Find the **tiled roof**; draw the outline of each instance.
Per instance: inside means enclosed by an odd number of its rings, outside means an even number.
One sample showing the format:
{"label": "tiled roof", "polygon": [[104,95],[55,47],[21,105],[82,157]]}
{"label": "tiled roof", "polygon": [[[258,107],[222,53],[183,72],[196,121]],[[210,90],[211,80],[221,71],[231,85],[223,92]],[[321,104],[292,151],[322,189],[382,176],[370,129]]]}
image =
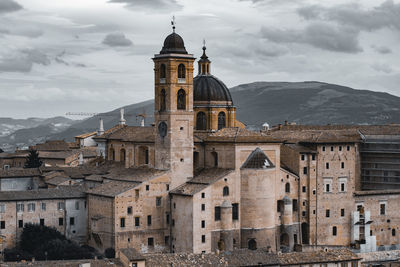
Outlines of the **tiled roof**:
{"label": "tiled roof", "polygon": [[284,142],[289,142],[312,143],[349,143],[360,142],[361,138],[359,132],[355,129],[347,129],[345,130],[331,130],[327,131],[321,130],[285,130],[269,131],[270,135]]}
{"label": "tiled roof", "polygon": [[13,169],[3,170],[0,169],[0,178],[17,177],[31,177],[40,176],[41,174],[39,168],[15,168],[11,168]]}
{"label": "tiled roof", "polygon": [[153,127],[128,126],[126,126],[108,135],[107,139],[116,140],[128,141],[135,142],[155,142],[155,128]]}
{"label": "tiled roof", "polygon": [[63,176],[58,176],[54,177],[46,181],[46,183],[52,185],[57,186],[61,184],[71,180],[70,178]]}
{"label": "tiled roof", "polygon": [[149,180],[155,177],[157,177],[168,172],[168,171],[164,170],[160,170],[143,166],[144,167],[126,168],[114,168],[109,170],[108,174],[102,176],[104,178],[112,180],[124,181],[135,182],[141,182]]}
{"label": "tiled roof", "polygon": [[317,151],[308,147],[298,144],[284,144],[284,146],[289,147],[291,149],[300,153],[316,153]]}
{"label": "tiled roof", "polygon": [[87,191],[88,194],[97,195],[107,197],[113,197],[118,196],[118,195],[136,187],[136,186],[141,183],[133,182],[112,181],[111,181],[104,183],[94,188]]}
{"label": "tiled roof", "polygon": [[181,266],[179,267],[205,266],[209,267],[214,266],[257,266],[261,265],[266,266],[277,266],[279,262],[276,254],[268,253],[263,250],[254,250],[240,249],[232,251],[222,252],[220,254],[210,253],[200,254],[186,253],[164,254],[149,254],[145,255],[146,261],[146,266],[155,267],[155,266],[160,267]]}
{"label": "tiled roof", "polygon": [[0,191],[0,201],[8,201],[29,200],[33,200],[54,199],[61,199],[82,198],[86,196],[84,192],[85,188],[82,186],[62,186],[64,187],[56,188],[42,189],[22,191]]}
{"label": "tiled roof", "polygon": [[191,196],[200,191],[229,174],[234,171],[232,169],[212,168],[204,169],[199,173],[192,179],[184,184],[178,187],[171,191],[171,194],[186,195]]}
{"label": "tiled roof", "polygon": [[65,159],[71,156],[75,155],[79,153],[80,152],[72,150],[69,150],[65,151],[39,151],[39,158],[44,159]]}
{"label": "tiled roof", "polygon": [[304,252],[298,253],[300,252],[284,253],[278,255],[280,265],[296,265],[318,263],[322,263],[335,262],[346,261],[359,260],[360,258],[354,253],[348,249],[331,249],[327,251],[321,250],[308,252]]}
{"label": "tiled roof", "polygon": [[133,248],[123,248],[119,250],[121,251],[120,252],[124,254],[130,261],[137,260],[144,260],[145,258],[144,256],[135,249]]}
{"label": "tiled roof", "polygon": [[273,164],[267,156],[260,148],[256,148],[255,150],[251,152],[247,159],[244,163],[241,168],[260,169],[274,168],[273,167],[275,166]]}
{"label": "tiled roof", "polygon": [[206,142],[224,142],[245,143],[252,143],[256,142],[267,143],[279,143],[280,140],[271,135],[267,132],[253,131],[247,129],[236,127],[230,128],[224,128],[216,132],[208,133],[196,133],[196,137]]}
{"label": "tiled roof", "polygon": [[5,153],[7,152],[0,153],[0,160],[1,158],[5,159],[22,158],[26,158],[28,156],[29,152],[27,151],[19,151],[21,152],[9,153]]}
{"label": "tiled roof", "polygon": [[90,267],[123,267],[122,263],[118,259],[83,259],[81,260],[66,260],[50,261],[52,260],[46,261],[37,261],[33,262],[29,261],[25,262],[8,262],[0,266],[6,267],[73,267],[88,266],[86,264],[90,264]]}
{"label": "tiled roof", "polygon": [[70,149],[69,144],[63,140],[49,140],[44,143],[35,145],[36,146],[32,146],[32,148],[38,151],[65,151]]}
{"label": "tiled roof", "polygon": [[96,135],[98,133],[95,131],[93,132],[85,133],[74,137],[77,138],[83,139],[85,138]]}

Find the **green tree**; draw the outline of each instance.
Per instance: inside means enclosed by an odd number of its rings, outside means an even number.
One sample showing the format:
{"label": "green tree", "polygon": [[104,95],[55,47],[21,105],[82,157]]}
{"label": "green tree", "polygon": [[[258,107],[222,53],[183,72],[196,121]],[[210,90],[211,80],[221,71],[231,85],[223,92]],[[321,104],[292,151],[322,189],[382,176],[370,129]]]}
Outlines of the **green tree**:
{"label": "green tree", "polygon": [[30,149],[29,152],[29,154],[26,159],[25,166],[23,167],[28,168],[37,168],[41,166],[42,165],[42,161],[39,158],[39,153],[34,149]]}

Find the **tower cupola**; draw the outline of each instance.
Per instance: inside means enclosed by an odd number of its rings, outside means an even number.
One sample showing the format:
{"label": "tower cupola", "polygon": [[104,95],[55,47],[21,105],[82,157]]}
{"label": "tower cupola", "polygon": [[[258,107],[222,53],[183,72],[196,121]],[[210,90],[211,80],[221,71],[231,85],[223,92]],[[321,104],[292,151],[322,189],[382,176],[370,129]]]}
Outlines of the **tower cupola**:
{"label": "tower cupola", "polygon": [[205,39],[203,42],[203,53],[198,62],[198,75],[210,75],[210,66],[211,62],[206,54],[206,50]]}

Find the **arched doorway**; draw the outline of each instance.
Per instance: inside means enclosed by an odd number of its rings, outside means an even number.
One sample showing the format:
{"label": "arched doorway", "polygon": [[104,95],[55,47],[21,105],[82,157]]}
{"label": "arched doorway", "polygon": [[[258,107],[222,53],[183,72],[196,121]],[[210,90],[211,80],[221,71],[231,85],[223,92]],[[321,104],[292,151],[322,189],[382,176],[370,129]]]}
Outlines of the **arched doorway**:
{"label": "arched doorway", "polygon": [[149,152],[148,147],[144,146],[140,146],[142,147],[139,147],[139,159],[138,161],[139,165],[149,164]]}
{"label": "arched doorway", "polygon": [[218,153],[214,151],[212,152],[211,152],[213,160],[214,166],[214,167],[218,167]]}
{"label": "arched doorway", "polygon": [[125,149],[121,149],[120,152],[120,162],[125,162],[126,158],[126,153]]}
{"label": "arched doorway", "polygon": [[250,239],[248,242],[248,249],[252,250],[256,250],[257,248],[257,241],[256,243],[255,239]]}
{"label": "arched doorway", "polygon": [[309,244],[309,228],[307,223],[303,223],[301,224],[302,236],[302,244]]}

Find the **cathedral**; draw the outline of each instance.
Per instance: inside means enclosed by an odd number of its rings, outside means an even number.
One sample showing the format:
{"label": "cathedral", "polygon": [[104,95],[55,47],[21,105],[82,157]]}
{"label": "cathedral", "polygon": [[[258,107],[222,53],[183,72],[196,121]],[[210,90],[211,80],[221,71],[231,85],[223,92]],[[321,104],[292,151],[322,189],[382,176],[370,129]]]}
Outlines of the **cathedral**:
{"label": "cathedral", "polygon": [[[308,129],[287,125],[260,131],[249,131],[236,117],[236,110],[229,90],[222,81],[212,75],[211,60],[207,57],[205,44],[198,65],[198,74],[194,77],[195,56],[187,52],[182,37],[175,33],[175,29],[165,39],[161,51],[153,57],[154,65],[154,89],[155,97],[153,126],[126,126],[122,119],[120,124],[106,131],[102,129],[94,139],[97,143],[98,154],[107,160],[123,164],[124,170],[104,176],[101,184],[91,187],[87,193],[88,209],[88,244],[102,251],[108,248],[120,249],[134,248],[142,252],[185,252],[202,253],[247,248],[251,249],[264,248],[274,251],[293,251],[297,246],[316,245],[354,246],[364,251],[376,250],[377,245],[386,246],[400,243],[395,231],[386,232],[372,222],[385,220],[385,228],[396,230],[399,224],[398,218],[384,219],[395,210],[398,205],[398,193],[362,191],[360,168],[360,129],[336,129],[332,128]],[[367,129],[372,136],[375,129]]]}

